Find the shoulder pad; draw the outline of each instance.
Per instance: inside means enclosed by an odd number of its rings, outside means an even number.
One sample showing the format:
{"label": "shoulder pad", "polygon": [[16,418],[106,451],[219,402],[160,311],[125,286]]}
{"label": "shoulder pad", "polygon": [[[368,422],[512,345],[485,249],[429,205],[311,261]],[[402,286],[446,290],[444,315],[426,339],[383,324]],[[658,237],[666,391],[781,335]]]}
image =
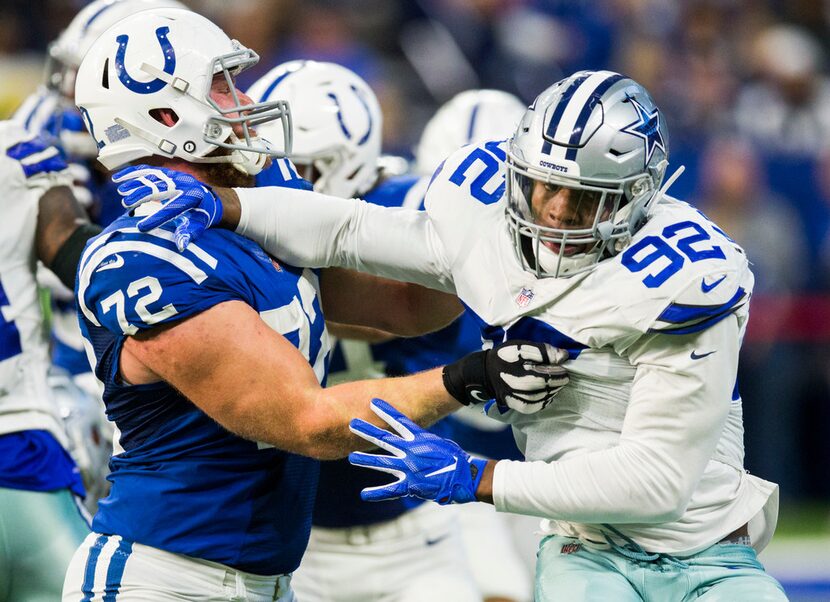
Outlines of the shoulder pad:
{"label": "shoulder pad", "polygon": [[488,205],[495,204],[503,199],[505,190],[505,175],[506,141],[489,141],[462,147],[449,156],[436,170],[431,179],[424,202],[427,212],[431,214],[454,203],[475,203]]}
{"label": "shoulder pad", "polygon": [[618,272],[611,278],[618,282],[613,288],[616,294],[630,294],[629,302],[620,299],[621,312],[642,332],[661,332],[671,334],[686,334],[702,331],[747,305],[755,283],[744,251],[721,230],[701,213],[685,203],[669,199],[659,205],[654,215],[636,235],[629,246],[607,264]]}
{"label": "shoulder pad", "polygon": [[0,123],[0,144],[4,159],[2,163],[2,176],[6,186],[16,183],[31,188],[47,189],[54,186],[70,185],[72,180],[67,170],[67,163],[58,149],[44,136],[30,134],[19,124],[9,121]]}
{"label": "shoulder pad", "polygon": [[223,301],[243,298],[238,289],[218,274],[215,259],[197,247],[196,252],[178,252],[169,234],[162,230],[144,234],[131,228],[126,231],[108,230],[88,242],[79,266],[77,297],[79,308],[85,317],[96,326],[101,326],[117,334],[130,335],[158,324],[180,319],[200,312]]}

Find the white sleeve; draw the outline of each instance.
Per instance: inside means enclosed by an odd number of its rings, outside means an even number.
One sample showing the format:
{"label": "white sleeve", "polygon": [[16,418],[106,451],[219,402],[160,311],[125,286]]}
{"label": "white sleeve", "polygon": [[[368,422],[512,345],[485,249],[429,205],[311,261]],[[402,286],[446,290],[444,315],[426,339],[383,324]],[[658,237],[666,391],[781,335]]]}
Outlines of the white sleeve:
{"label": "white sleeve", "polygon": [[[678,336],[659,334],[646,336],[631,349],[630,360],[637,368],[618,446],[554,462],[537,461],[531,462],[499,461],[495,469],[493,491],[494,503],[498,510],[582,523],[657,523],[675,520],[682,515],[719,441],[730,407],[736,374],[741,335],[737,317],[733,315],[699,334]],[[692,359],[693,351],[700,359]]]}
{"label": "white sleeve", "polygon": [[444,248],[427,214],[421,211],[377,206],[358,199],[344,199],[313,192],[286,188],[264,187],[236,189],[241,205],[241,216],[236,232],[255,241],[274,256],[291,264],[303,267],[344,267],[398,280],[412,282],[451,293],[455,291]]}

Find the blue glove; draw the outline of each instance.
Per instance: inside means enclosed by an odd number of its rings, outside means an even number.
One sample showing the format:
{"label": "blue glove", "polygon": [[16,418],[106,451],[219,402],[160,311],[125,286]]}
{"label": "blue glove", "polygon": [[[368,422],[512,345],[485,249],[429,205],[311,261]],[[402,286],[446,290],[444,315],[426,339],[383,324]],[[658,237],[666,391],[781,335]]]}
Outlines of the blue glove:
{"label": "blue glove", "polygon": [[372,454],[355,451],[349,455],[349,463],[394,475],[398,480],[386,485],[362,489],[361,498],[365,501],[380,501],[407,496],[412,496],[435,501],[440,504],[476,502],[476,490],[483,476],[486,460],[471,457],[454,442],[434,434],[420,427],[385,401],[373,398],[370,408],[396,431],[397,435],[360,419],[353,419],[350,423],[350,431],[393,455]]}
{"label": "blue glove", "polygon": [[137,225],[139,230],[145,232],[171,221],[176,225],[174,237],[178,249],[182,251],[192,242],[199,238],[204,231],[221,220],[223,213],[222,201],[215,195],[212,189],[189,174],[165,168],[140,165],[123,169],[115,174],[111,180],[119,185],[117,190],[122,197],[122,205],[129,210],[149,201],[158,201],[164,205],[155,212],[139,221]]}

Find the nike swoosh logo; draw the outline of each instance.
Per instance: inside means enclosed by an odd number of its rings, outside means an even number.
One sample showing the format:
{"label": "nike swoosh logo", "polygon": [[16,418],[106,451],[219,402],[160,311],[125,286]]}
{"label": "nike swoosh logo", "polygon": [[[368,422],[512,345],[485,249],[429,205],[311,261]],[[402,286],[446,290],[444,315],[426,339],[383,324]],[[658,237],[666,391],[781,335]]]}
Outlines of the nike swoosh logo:
{"label": "nike swoosh logo", "polygon": [[426,539],[425,542],[427,546],[432,546],[448,538],[450,534],[448,533],[433,539]]}
{"label": "nike swoosh logo", "polygon": [[710,284],[706,284],[705,277],[701,282],[701,288],[702,292],[707,293],[714,289],[716,287],[723,281],[725,280],[726,276],[725,274]]}
{"label": "nike swoosh logo", "polygon": [[706,357],[717,352],[715,351],[717,350],[706,353],[700,354],[699,355],[693,350],[691,353],[690,358],[693,360],[698,360]]}
{"label": "nike swoosh logo", "polygon": [[95,270],[96,272],[101,271],[120,268],[125,264],[124,259],[120,255],[116,254],[114,260],[108,263],[102,265]]}
{"label": "nike swoosh logo", "polygon": [[469,393],[471,397],[480,402],[486,402],[490,400],[490,398],[486,396],[480,391],[476,389],[471,389]]}
{"label": "nike swoosh logo", "polygon": [[450,472],[454,471],[457,468],[458,460],[455,456],[453,464],[444,467],[438,470],[431,473],[425,475],[425,478],[436,476]]}

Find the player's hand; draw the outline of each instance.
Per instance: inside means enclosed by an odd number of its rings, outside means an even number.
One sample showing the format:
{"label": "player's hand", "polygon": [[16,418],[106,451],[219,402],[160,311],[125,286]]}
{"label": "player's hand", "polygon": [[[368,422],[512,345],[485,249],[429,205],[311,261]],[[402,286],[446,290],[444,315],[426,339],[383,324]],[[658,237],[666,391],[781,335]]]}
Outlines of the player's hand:
{"label": "player's hand", "polygon": [[363,501],[380,501],[407,496],[413,496],[434,501],[443,504],[472,502],[476,500],[476,490],[483,476],[486,460],[471,457],[454,442],[440,437],[420,427],[385,401],[373,398],[370,408],[393,429],[394,433],[378,427],[360,419],[353,419],[350,423],[351,432],[391,454],[387,455],[353,452],[348,456],[351,464],[394,475],[398,479],[386,485],[364,488],[361,493]]}
{"label": "player's hand", "polygon": [[192,175],[165,168],[141,165],[126,168],[116,173],[112,179],[119,185],[117,190],[122,197],[122,203],[125,208],[132,209],[151,200],[164,204],[157,211],[139,221],[137,225],[138,229],[145,232],[171,221],[176,224],[175,235],[175,242],[180,251],[184,250],[190,242],[195,241],[207,229],[221,220],[223,212],[221,200],[216,196],[211,188],[198,180]]}
{"label": "player's hand", "polygon": [[443,379],[446,390],[464,405],[486,403],[493,398],[501,409],[512,409],[524,414],[532,414],[544,409],[569,381],[567,371],[561,364],[568,359],[568,352],[548,344],[522,340],[504,342],[490,350],[471,353],[457,361],[444,367]]}

